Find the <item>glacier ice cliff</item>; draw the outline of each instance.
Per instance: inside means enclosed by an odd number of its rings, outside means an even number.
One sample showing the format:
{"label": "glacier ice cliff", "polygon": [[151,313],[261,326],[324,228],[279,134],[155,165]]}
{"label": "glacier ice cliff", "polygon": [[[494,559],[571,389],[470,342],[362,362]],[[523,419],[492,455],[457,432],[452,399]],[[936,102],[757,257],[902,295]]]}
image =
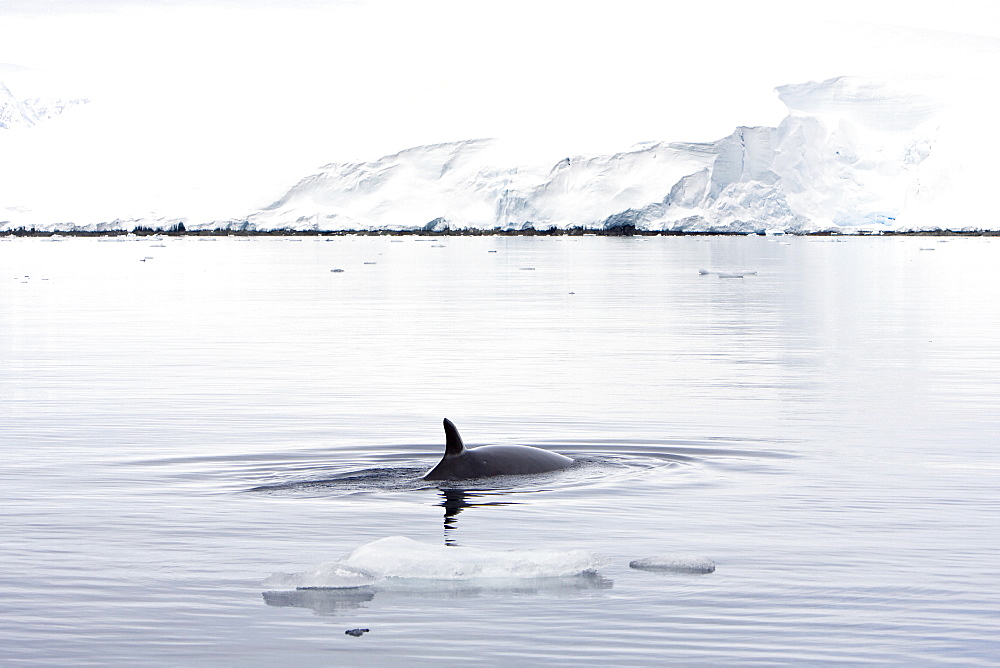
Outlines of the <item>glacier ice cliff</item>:
{"label": "glacier ice cliff", "polygon": [[[63,231],[145,228],[166,229],[182,224],[188,229],[339,231],[548,230],[574,229],[685,232],[732,232],[911,229],[992,229],[998,225],[955,214],[954,198],[972,201],[990,180],[979,167],[991,150],[975,147],[947,101],[899,91],[887,84],[840,76],[824,81],[780,86],[775,90],[789,112],[776,127],[737,127],[729,136],[707,143],[647,142],[617,154],[572,156],[533,162],[501,140],[478,139],[411,148],[372,161],[332,163],[299,181],[271,205],[221,222],[195,215],[63,223],[46,227]],[[19,209],[0,201],[0,230],[19,227]],[[977,141],[991,141],[979,127]]]}
{"label": "glacier ice cliff", "polygon": [[823,229],[893,228],[908,205],[940,195],[941,188],[932,189],[924,163],[936,148],[939,106],[929,99],[897,92],[882,84],[844,77],[781,87],[775,90],[790,112],[777,127],[738,127],[731,135],[710,143],[646,143],[613,155],[567,157],[553,164],[524,165],[511,160],[500,141],[472,140],[409,149],[371,162],[331,164],[302,180],[275,203],[232,224],[258,230],[290,228],[320,230],[453,230],[588,229],[633,228],[646,231],[705,232],[813,231]]}

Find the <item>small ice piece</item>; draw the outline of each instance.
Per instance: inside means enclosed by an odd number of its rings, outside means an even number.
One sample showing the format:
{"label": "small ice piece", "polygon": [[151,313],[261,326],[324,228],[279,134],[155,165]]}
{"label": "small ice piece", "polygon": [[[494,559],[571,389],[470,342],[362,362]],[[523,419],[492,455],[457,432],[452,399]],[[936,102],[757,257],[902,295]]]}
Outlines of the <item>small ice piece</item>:
{"label": "small ice piece", "polygon": [[377,262],[371,261],[367,261],[362,264],[369,265],[373,265],[377,264]]}
{"label": "small ice piece", "polygon": [[715,572],[716,564],[711,560],[703,557],[686,555],[665,555],[634,560],[629,563],[630,568],[641,570],[660,571],[683,573],[694,573],[705,574]]}
{"label": "small ice piece", "polygon": [[707,270],[703,268],[702,268],[698,270],[700,275],[709,275],[713,272],[710,272]]}
{"label": "small ice piece", "polygon": [[536,269],[533,267],[521,267],[520,270],[525,271],[533,271]]}
{"label": "small ice piece", "polygon": [[330,270],[333,273],[343,273],[344,271],[344,269],[340,268],[335,268]]}
{"label": "small ice piece", "polygon": [[740,273],[731,273],[721,272],[717,275],[720,279],[729,278],[736,278],[740,279],[744,278],[744,275]]}
{"label": "small ice piece", "polygon": [[432,244],[431,247],[434,248],[443,248],[446,246],[443,244]]}

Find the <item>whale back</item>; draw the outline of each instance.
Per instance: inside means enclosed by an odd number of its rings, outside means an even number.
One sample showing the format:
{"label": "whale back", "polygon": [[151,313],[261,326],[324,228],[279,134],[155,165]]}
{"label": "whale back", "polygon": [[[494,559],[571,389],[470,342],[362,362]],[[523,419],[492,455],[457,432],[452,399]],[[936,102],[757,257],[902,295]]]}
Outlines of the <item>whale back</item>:
{"label": "whale back", "polygon": [[444,426],[446,437],[446,451],[440,462],[424,476],[424,480],[457,480],[506,475],[518,475],[542,473],[566,468],[574,462],[571,458],[536,447],[517,445],[489,445],[466,449],[457,428],[450,420],[444,419]]}

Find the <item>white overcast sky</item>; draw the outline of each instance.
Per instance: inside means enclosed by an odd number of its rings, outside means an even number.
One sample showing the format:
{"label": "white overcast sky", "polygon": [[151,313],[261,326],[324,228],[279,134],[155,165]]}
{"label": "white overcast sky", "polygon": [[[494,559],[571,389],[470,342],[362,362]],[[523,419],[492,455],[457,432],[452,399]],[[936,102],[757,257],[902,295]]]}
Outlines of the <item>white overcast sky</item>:
{"label": "white overcast sky", "polygon": [[773,86],[851,74],[921,85],[996,85],[1000,35],[1000,1],[964,1],[710,2],[545,0],[465,1],[364,0],[333,2],[242,0],[0,0],[0,79],[18,96],[89,97],[90,105],[13,137],[0,137],[0,207],[10,204],[13,188],[28,201],[42,198],[57,184],[79,199],[135,200],[136,206],[169,209],[197,200],[214,202],[220,211],[271,202],[284,188],[326,162],[373,158],[415,145],[479,137],[505,137],[555,160],[573,153],[622,150],[645,140],[710,141],[730,133],[735,125],[777,124],[785,113]]}

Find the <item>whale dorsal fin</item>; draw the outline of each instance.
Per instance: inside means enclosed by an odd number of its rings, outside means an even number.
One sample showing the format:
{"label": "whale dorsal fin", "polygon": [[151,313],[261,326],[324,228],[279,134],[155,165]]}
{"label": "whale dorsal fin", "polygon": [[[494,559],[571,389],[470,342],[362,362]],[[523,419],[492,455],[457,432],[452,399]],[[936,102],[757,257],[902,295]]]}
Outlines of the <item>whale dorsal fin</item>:
{"label": "whale dorsal fin", "polygon": [[445,456],[454,456],[463,453],[465,449],[462,439],[455,425],[445,417],[443,424],[446,436],[446,449]]}

